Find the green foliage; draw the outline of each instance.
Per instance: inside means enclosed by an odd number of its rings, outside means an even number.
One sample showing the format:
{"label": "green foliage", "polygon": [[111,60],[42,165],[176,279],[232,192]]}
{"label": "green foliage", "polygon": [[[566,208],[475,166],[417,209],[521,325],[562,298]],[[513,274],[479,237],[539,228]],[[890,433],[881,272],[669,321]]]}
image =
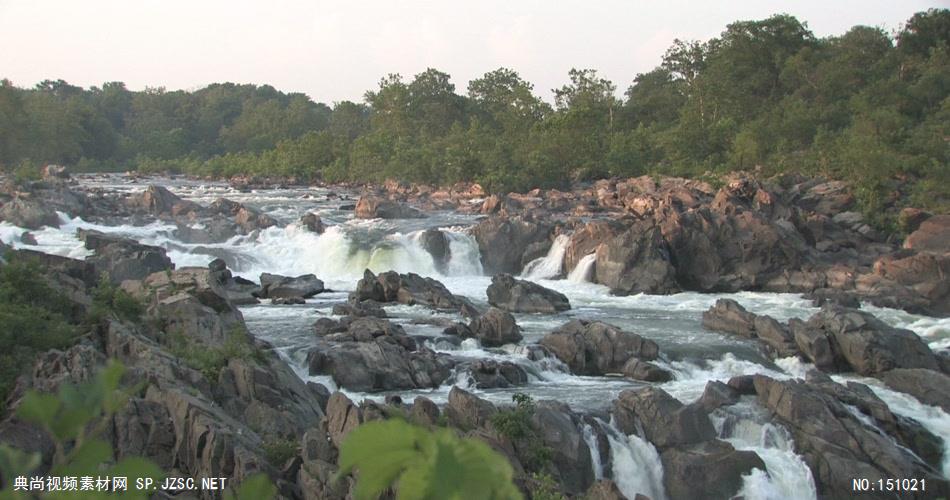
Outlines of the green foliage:
{"label": "green foliage", "polygon": [[501,410],[491,417],[491,424],[499,433],[512,441],[525,468],[531,471],[539,471],[551,460],[551,450],[544,445],[531,421],[535,411],[535,403],[529,395],[521,393],[517,393],[512,396],[515,407]]}
{"label": "green foliage", "polygon": [[92,293],[93,302],[86,319],[91,323],[97,323],[107,317],[112,316],[125,321],[139,322],[145,311],[144,305],[125,291],[111,282],[107,276],[103,275]]}
{"label": "green foliage", "polygon": [[354,430],[341,446],[339,462],[340,469],[338,480],[356,469],[359,473],[354,495],[357,500],[374,500],[390,488],[395,489],[397,499],[521,499],[522,495],[512,482],[513,472],[507,460],[482,442],[471,438],[461,439],[448,429],[428,430],[397,419],[365,423]]}
{"label": "green foliage", "polygon": [[169,351],[182,360],[190,367],[199,371],[211,382],[217,382],[220,371],[228,364],[229,359],[253,360],[259,362],[265,362],[264,353],[255,346],[246,330],[241,327],[236,327],[227,333],[225,341],[220,345],[207,345],[195,341],[187,337],[181,332],[172,332],[168,338]]}
{"label": "green foliage", "polygon": [[[469,82],[467,95],[459,95],[449,75],[431,67],[411,78],[389,74],[358,103],[344,101],[331,108],[299,94],[285,94],[267,86],[216,84],[190,93],[154,88],[132,93],[119,81],[84,90],[61,81],[45,81],[30,89],[19,89],[7,80],[0,81],[0,163],[9,171],[19,164],[65,163],[93,170],[134,169],[148,173],[183,173],[221,177],[242,174],[312,180],[374,182],[392,179],[448,185],[460,181],[477,181],[492,192],[562,187],[572,181],[650,173],[689,176],[762,167],[767,174],[791,171],[849,180],[868,179],[861,207],[867,213],[893,212],[911,202],[944,213],[950,206],[941,173],[950,170],[950,157],[945,139],[950,121],[950,9],[933,9],[915,14],[895,36],[875,27],[857,26],[839,36],[817,38],[803,22],[787,14],[729,24],[720,35],[708,40],[674,40],[656,69],[633,77],[623,99],[616,97],[616,85],[590,69],[570,69],[567,84],[555,90],[554,107],[542,101],[516,71],[501,67]],[[897,178],[903,184],[897,196],[876,196],[871,185],[889,185]]]}
{"label": "green foliage", "polygon": [[62,295],[54,291],[44,280],[39,267],[34,262],[13,256],[7,265],[0,266],[0,411],[6,410],[3,405],[17,377],[31,368],[38,353],[51,349],[64,349],[75,343],[80,330],[69,322],[74,313],[70,304]]}
{"label": "green foliage", "polygon": [[561,493],[559,485],[555,479],[549,474],[536,472],[529,475],[529,487],[531,491],[531,496],[532,500],[567,500],[567,497]]}
{"label": "green foliage", "polygon": [[259,473],[251,476],[243,481],[238,487],[236,491],[226,491],[224,494],[224,500],[264,500],[277,498],[277,489],[265,473]]}
{"label": "green foliage", "polygon": [[[52,439],[55,448],[49,476],[99,476],[141,478],[152,478],[156,485],[164,474],[154,463],[144,458],[130,457],[115,461],[111,447],[103,438],[108,435],[113,415],[125,405],[131,391],[120,390],[120,381],[125,369],[120,363],[110,362],[93,380],[77,385],[65,384],[61,386],[57,395],[45,394],[32,391],[25,395],[17,411],[17,417],[43,428]],[[28,475],[39,463],[39,455],[14,449],[0,444],[0,463],[6,488],[0,495],[4,498],[33,498],[24,492],[12,491],[14,477]],[[131,485],[128,491],[118,493],[87,491],[82,493],[84,498],[110,498],[120,495],[124,498],[148,498],[152,492],[135,490]],[[40,497],[45,498],[70,497],[70,492],[50,492]]]}
{"label": "green foliage", "polygon": [[265,441],[262,446],[265,456],[270,463],[278,468],[284,465],[288,460],[296,455],[298,451],[298,447],[297,442],[285,439],[274,439]]}

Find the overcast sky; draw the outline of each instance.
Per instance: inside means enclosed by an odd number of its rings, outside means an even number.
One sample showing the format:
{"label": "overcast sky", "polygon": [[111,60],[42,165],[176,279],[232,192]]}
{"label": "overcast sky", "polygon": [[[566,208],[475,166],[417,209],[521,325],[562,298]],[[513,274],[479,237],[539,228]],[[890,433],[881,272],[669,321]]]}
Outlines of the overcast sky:
{"label": "overcast sky", "polygon": [[169,89],[195,89],[214,82],[267,83],[287,92],[303,92],[318,101],[358,100],[387,73],[399,73],[408,78],[430,66],[451,74],[458,93],[465,93],[468,81],[502,65],[516,70],[548,100],[551,89],[565,84],[569,68],[596,68],[623,91],[638,73],[652,70],[674,38],[704,40],[718,35],[729,22],[764,18],[775,13],[789,13],[806,22],[817,36],[837,35],[857,24],[880,26],[892,32],[915,12],[950,5],[950,0],[801,0],[780,2],[759,0],[729,1],[576,1],[572,0],[362,1],[275,0],[256,2],[237,0],[0,0],[0,78],[10,78],[17,86],[31,86],[44,79],[62,79],[83,87],[119,80],[136,90],[149,86],[164,86]]}

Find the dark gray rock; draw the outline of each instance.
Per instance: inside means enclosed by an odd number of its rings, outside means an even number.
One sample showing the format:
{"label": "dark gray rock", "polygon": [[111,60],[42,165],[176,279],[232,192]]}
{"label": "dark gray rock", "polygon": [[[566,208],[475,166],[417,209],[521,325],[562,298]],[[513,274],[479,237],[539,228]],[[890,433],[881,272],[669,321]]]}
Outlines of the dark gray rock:
{"label": "dark gray rock", "polygon": [[484,314],[472,320],[468,327],[473,337],[477,338],[482,345],[486,347],[496,347],[511,343],[519,343],[523,338],[520,332],[520,328],[516,323],[514,317],[509,313],[500,309],[492,307]]}
{"label": "dark gray rock", "polygon": [[516,279],[507,273],[493,276],[491,285],[487,289],[488,300],[491,305],[511,312],[530,313],[541,313],[552,314],[570,309],[570,304],[566,296],[560,293],[528,281]]}
{"label": "dark gray rock", "polygon": [[318,279],[313,274],[309,274],[296,277],[288,277],[266,273],[262,273],[260,277],[261,288],[260,295],[261,298],[309,298],[324,291],[324,283]]}
{"label": "dark gray rock", "polygon": [[655,343],[636,334],[623,331],[612,325],[597,321],[572,320],[544,337],[539,343],[546,348],[560,360],[569,366],[574,374],[583,375],[604,375],[610,373],[621,373],[624,367],[631,358],[649,361],[655,360],[659,355],[658,347]]}

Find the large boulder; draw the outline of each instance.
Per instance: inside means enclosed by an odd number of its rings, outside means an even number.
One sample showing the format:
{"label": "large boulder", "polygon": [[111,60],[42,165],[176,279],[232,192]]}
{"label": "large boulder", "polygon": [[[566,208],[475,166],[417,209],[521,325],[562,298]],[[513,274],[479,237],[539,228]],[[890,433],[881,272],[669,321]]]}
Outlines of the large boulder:
{"label": "large boulder", "polygon": [[619,428],[626,434],[636,434],[639,428],[643,429],[644,437],[662,451],[671,447],[694,444],[716,439],[716,432],[704,410],[696,405],[684,405],[660,388],[646,387],[640,389],[623,391],[614,402],[612,412]]}
{"label": "large boulder", "polygon": [[201,213],[205,210],[195,202],[184,200],[163,187],[156,185],[150,185],[143,192],[135,194],[126,199],[126,204],[132,209],[158,216],[175,216]]}
{"label": "large boulder", "polygon": [[702,323],[705,328],[716,331],[739,335],[746,338],[759,340],[764,344],[768,352],[774,357],[785,357],[797,355],[799,351],[792,333],[788,328],[769,316],[757,315],[749,312],[734,300],[730,299],[718,299],[713,307],[703,313]]}
{"label": "large boulder", "polygon": [[438,229],[431,228],[420,233],[419,240],[422,246],[432,257],[436,268],[439,272],[444,273],[447,271],[448,264],[451,259],[451,250],[449,241],[444,232]]}
{"label": "large boulder", "polygon": [[904,246],[905,248],[939,253],[950,252],[950,215],[936,215],[922,222],[917,230],[912,233],[905,239]]}
{"label": "large boulder", "polygon": [[536,429],[541,443],[551,451],[551,464],[557,472],[556,476],[566,492],[579,495],[592,485],[595,479],[592,466],[591,450],[585,439],[583,429],[584,424],[580,416],[575,413],[564,403],[552,401],[541,401],[536,404],[530,423]]}
{"label": "large boulder", "polygon": [[266,273],[260,275],[261,290],[258,295],[262,298],[309,298],[324,291],[324,283],[318,279],[313,274],[309,274],[296,277],[289,277]]}
{"label": "large boulder", "polygon": [[596,281],[609,287],[613,293],[623,295],[640,293],[657,294],[669,294],[680,290],[676,280],[676,271],[671,261],[659,228],[648,222],[637,222],[627,230],[598,247],[596,253]]}
{"label": "large boulder", "polygon": [[468,372],[471,381],[474,386],[479,389],[504,388],[516,386],[522,386],[528,383],[528,375],[521,367],[516,364],[509,361],[499,361],[488,359],[480,359],[469,364],[463,368],[458,366],[457,371],[464,370]]}
{"label": "large boulder", "polygon": [[490,402],[480,398],[454,385],[449,393],[448,402],[444,409],[445,415],[452,424],[463,429],[468,429],[486,426],[498,411],[496,407]]}
{"label": "large boulder", "polygon": [[936,406],[950,414],[950,377],[937,371],[917,368],[897,368],[877,375],[883,382],[892,389],[910,394],[925,404]]}
{"label": "large boulder", "polygon": [[743,485],[744,477],[751,473],[753,469],[766,470],[765,464],[754,451],[737,450],[729,443],[719,440],[711,440],[687,446],[671,448],[662,452],[660,456],[664,473],[664,485],[671,500],[704,498],[705,499],[732,499]]}
{"label": "large boulder", "polygon": [[314,375],[330,375],[339,386],[349,390],[362,392],[392,390],[427,389],[436,388],[451,375],[452,363],[446,356],[440,356],[429,350],[410,351],[393,336],[381,335],[368,341],[346,342],[318,346],[308,354],[309,374]]}
{"label": "large boulder", "polygon": [[380,218],[385,219],[405,219],[424,218],[425,214],[416,209],[403,204],[366,195],[360,197],[355,208],[355,214],[357,218],[368,219]]}
{"label": "large boulder", "polygon": [[[822,369],[852,370],[863,375],[874,375],[896,368],[922,368],[938,370],[939,366],[936,358],[924,341],[911,331],[892,327],[868,313],[832,305],[824,307],[803,324],[798,322],[792,323],[795,339],[802,353]],[[826,343],[830,349],[822,348],[821,354],[815,352],[816,347]],[[831,357],[829,365],[828,353]]]}
{"label": "large boulder", "polygon": [[568,365],[574,374],[599,376],[611,373],[621,373],[630,359],[635,358],[646,361],[656,360],[659,353],[657,344],[636,334],[623,331],[612,325],[598,321],[572,320],[542,338],[539,343],[545,347],[561,361]]}
{"label": "large boulder", "polygon": [[351,302],[358,303],[369,300],[382,303],[395,302],[410,305],[422,305],[438,309],[453,310],[470,317],[478,315],[478,310],[468,299],[453,294],[439,281],[413,273],[401,274],[394,271],[390,271],[376,275],[367,269],[362,279],[357,283],[356,290],[351,296]]}
{"label": "large boulder", "polygon": [[60,222],[57,214],[54,209],[39,201],[24,197],[18,196],[12,200],[4,204],[0,209],[0,219],[16,226],[31,229],[38,229],[44,226],[59,227]]}
{"label": "large boulder", "polygon": [[305,228],[309,231],[318,234],[322,234],[325,232],[326,228],[320,216],[311,212],[309,212],[301,217],[298,223],[299,226]]}
{"label": "large boulder", "polygon": [[474,337],[478,339],[483,346],[488,347],[496,347],[512,343],[517,343],[522,340],[521,329],[516,323],[514,318],[509,312],[493,307],[488,310],[488,311],[472,320],[469,326],[469,330]]}
{"label": "large boulder", "polygon": [[142,244],[133,240],[92,230],[80,230],[78,237],[83,240],[86,248],[95,252],[94,256],[87,258],[95,267],[99,274],[106,273],[114,284],[127,280],[137,280],[142,279],[156,272],[174,269],[174,265],[167,256],[164,248]]}
{"label": "large boulder", "polygon": [[[803,381],[780,381],[756,374],[754,384],[759,403],[769,410],[775,420],[791,432],[795,449],[812,471],[820,498],[850,498],[854,493],[852,483],[854,478],[866,478],[872,483],[889,478],[914,478],[926,480],[927,492],[905,492],[907,498],[936,498],[947,494],[947,481],[912,453],[888,437],[880,434],[878,430],[865,424],[848,408],[834,397],[811,387]],[[892,498],[892,494],[885,491],[863,493],[869,498]]]}
{"label": "large boulder", "polygon": [[525,263],[524,258],[526,250],[533,244],[545,241],[549,242],[553,227],[549,224],[521,217],[492,216],[482,221],[472,228],[472,233],[478,243],[482,265],[487,273],[519,273]]}
{"label": "large boulder", "polygon": [[491,285],[487,288],[487,295],[489,303],[494,306],[511,312],[530,313],[541,313],[552,314],[570,309],[570,304],[566,296],[560,293],[528,281],[515,279],[510,274],[500,274],[493,276]]}

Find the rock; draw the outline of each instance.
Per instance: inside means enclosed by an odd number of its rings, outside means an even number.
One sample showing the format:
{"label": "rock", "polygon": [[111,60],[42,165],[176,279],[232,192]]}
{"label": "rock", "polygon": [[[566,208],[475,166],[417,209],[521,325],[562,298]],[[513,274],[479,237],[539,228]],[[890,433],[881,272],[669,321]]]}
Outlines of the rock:
{"label": "rock", "polygon": [[733,498],[743,485],[743,476],[748,475],[753,469],[766,470],[765,464],[755,452],[735,449],[731,444],[718,440],[711,440],[688,446],[673,448],[663,451],[660,456],[663,466],[665,486],[670,499],[693,499],[698,498],[727,500]]}
{"label": "rock", "polygon": [[338,304],[333,306],[332,314],[338,316],[370,317],[383,318],[387,318],[388,316],[385,310],[380,306],[372,301],[366,301],[353,304]]}
{"label": "rock", "polygon": [[360,197],[355,207],[355,214],[357,218],[370,219],[376,218],[389,219],[405,219],[422,218],[427,217],[422,212],[406,205],[386,200],[379,199],[368,195],[365,195]]}
{"label": "rock", "polygon": [[700,407],[692,405],[685,406],[662,389],[651,387],[622,391],[613,405],[612,412],[618,427],[625,434],[638,434],[638,422],[642,427],[645,437],[661,451],[668,448],[705,442],[716,438],[716,432],[706,414]]}
{"label": "rock", "polygon": [[546,348],[561,361],[568,365],[574,374],[599,376],[611,373],[620,373],[631,357],[650,362],[658,357],[658,345],[633,333],[625,332],[614,326],[598,321],[573,320],[543,337],[539,343]]}
{"label": "rock", "polygon": [[612,220],[594,220],[576,229],[571,235],[565,250],[564,261],[564,269],[573,270],[583,257],[596,252],[599,246],[615,238],[625,231],[626,227],[623,223]]}
{"label": "rock", "polygon": [[271,305],[296,305],[305,304],[306,300],[301,297],[279,297],[271,299]]}
{"label": "rock", "polygon": [[225,279],[222,286],[225,291],[227,299],[235,305],[247,305],[260,303],[256,296],[261,295],[261,287],[255,283],[239,276]]}
{"label": "rock", "polygon": [[[907,492],[910,498],[932,498],[947,494],[947,481],[911,453],[874,429],[867,426],[834,397],[812,388],[802,381],[780,381],[756,374],[754,383],[759,402],[771,412],[775,420],[787,428],[792,434],[796,451],[811,469],[820,496],[828,498],[849,498],[853,493],[852,478],[865,478],[873,483],[879,479],[912,477],[926,480],[928,487],[924,496]],[[886,492],[867,493],[868,498],[891,498]]]}
{"label": "rock", "polygon": [[357,283],[356,290],[351,296],[351,303],[358,303],[369,300],[377,302],[396,302],[409,305],[424,305],[432,308],[458,311],[463,315],[472,317],[478,314],[477,308],[467,299],[453,294],[441,283],[431,278],[420,276],[414,273],[400,274],[393,271],[382,273],[377,276],[367,269],[362,279]]}
{"label": "rock", "polygon": [[[862,375],[872,375],[896,368],[924,368],[932,370],[938,369],[936,358],[925,343],[915,334],[908,330],[893,328],[866,312],[827,305],[803,324],[795,323],[793,330],[800,349],[808,358],[814,356],[814,347],[822,342],[821,337],[827,338],[835,367],[850,369]],[[821,369],[831,368],[826,357],[818,356],[811,360]]]}
{"label": "rock", "polygon": [[20,234],[20,242],[26,245],[36,246],[38,243],[34,235],[28,231]]}
{"label": "rock", "polygon": [[527,373],[517,365],[508,361],[499,361],[487,359],[482,359],[474,362],[467,366],[467,370],[477,389],[505,388],[525,385],[528,381]]}
{"label": "rock", "polygon": [[429,399],[423,396],[417,396],[414,400],[409,413],[409,420],[419,425],[435,425],[439,422],[440,411],[438,405]]}
{"label": "rock", "polygon": [[327,432],[331,441],[336,448],[340,447],[349,433],[363,423],[362,415],[359,409],[347,396],[340,392],[334,392],[330,397],[327,404],[326,414]]}
{"label": "rock", "polygon": [[551,451],[551,463],[556,471],[555,475],[566,492],[572,494],[579,494],[585,491],[594,481],[591,452],[583,433],[583,422],[566,404],[553,401],[541,401],[536,404],[531,420],[531,424],[537,432],[541,443]]}
{"label": "rock", "polygon": [[149,185],[144,192],[132,195],[126,201],[131,208],[143,211],[156,216],[172,216],[185,215],[189,213],[199,213],[203,211],[203,208],[195,202],[184,200],[163,187],[155,185]]}
{"label": "rock", "polygon": [[917,208],[905,207],[898,213],[898,223],[902,231],[909,234],[917,230],[923,222],[932,216],[931,214]]}
{"label": "rock", "polygon": [[[613,480],[607,479],[601,479],[592,484],[591,486],[583,496],[587,500],[627,500]],[[642,496],[638,494],[638,498]]]}
{"label": "rock", "polygon": [[313,328],[316,335],[320,336],[324,336],[332,334],[339,333],[346,331],[346,327],[339,322],[330,318],[318,318],[313,325]]}
{"label": "rock", "polygon": [[17,195],[14,199],[4,204],[0,209],[0,219],[16,226],[28,229],[39,229],[44,226],[59,227],[60,222],[57,213],[51,208],[38,201],[26,198]]}
{"label": "rock", "polygon": [[277,221],[268,215],[261,213],[255,209],[243,205],[234,216],[234,221],[246,234],[256,230],[264,229],[277,225]]}
{"label": "rock", "polygon": [[912,233],[905,239],[904,248],[941,253],[950,251],[950,215],[937,215],[927,219],[921,223],[918,229]]}
{"label": "rock", "polygon": [[472,228],[472,233],[479,247],[481,261],[486,273],[509,273],[516,274],[520,272],[523,266],[523,257],[529,245],[544,241],[549,241],[553,229],[551,225],[519,217],[492,216],[482,221]]}
{"label": "rock", "polygon": [[381,335],[370,340],[354,342],[345,342],[329,346],[319,346],[308,354],[309,374],[314,375],[331,375],[339,386],[351,391],[367,392],[372,391],[417,389],[437,387],[450,376],[452,363],[447,357],[437,355],[430,350],[410,351],[393,336]]}
{"label": "rock", "polygon": [[44,166],[42,170],[42,176],[44,180],[58,180],[69,179],[70,175],[65,166],[50,164]]}
{"label": "rock", "polygon": [[98,274],[106,273],[111,281],[117,284],[127,280],[140,280],[156,272],[175,269],[171,259],[167,257],[165,249],[158,247],[141,244],[133,240],[103,233],[93,230],[80,230],[78,235],[87,249],[95,251],[95,255],[85,259],[94,265]]}
{"label": "rock", "polygon": [[421,233],[419,238],[423,248],[432,256],[436,269],[443,274],[447,271],[448,264],[451,259],[451,250],[449,242],[444,232],[438,229],[434,229],[430,228]]}
{"label": "rock", "polygon": [[265,298],[308,298],[324,291],[324,283],[318,279],[313,274],[309,274],[296,277],[288,277],[266,273],[262,273],[260,277],[261,288],[260,297]]}
{"label": "rock", "polygon": [[708,413],[722,406],[728,406],[737,403],[740,397],[740,392],[731,386],[715,380],[707,382],[703,394],[696,403]]}
{"label": "rock", "polygon": [[513,316],[509,313],[500,309],[492,307],[487,312],[476,318],[469,324],[469,328],[473,336],[478,339],[481,344],[486,347],[496,347],[511,343],[519,343],[523,338]]}
{"label": "rock", "polygon": [[755,315],[749,312],[734,300],[730,299],[718,299],[713,307],[703,313],[702,320],[702,325],[706,328],[711,330],[739,335],[748,338],[755,338],[755,330],[754,323]]}
{"label": "rock", "polygon": [[498,411],[493,404],[474,395],[454,385],[448,395],[448,402],[444,408],[444,412],[450,423],[463,429],[471,429],[485,426]]}
{"label": "rock", "polygon": [[915,368],[897,368],[877,375],[891,389],[907,393],[925,404],[938,407],[950,414],[950,377],[934,370]]}
{"label": "rock", "polygon": [[665,247],[660,229],[645,221],[636,223],[623,233],[598,247],[596,253],[596,281],[609,287],[614,294],[623,295],[640,293],[657,294],[666,294],[678,292],[680,288],[676,281],[676,270],[671,262],[669,253]]}
{"label": "rock", "polygon": [[305,228],[309,231],[318,234],[323,234],[326,228],[325,227],[320,216],[314,213],[307,213],[300,218],[299,225]]}
{"label": "rock", "polygon": [[511,312],[552,314],[570,309],[570,304],[566,296],[560,293],[528,281],[515,279],[510,274],[501,274],[493,276],[491,285],[487,289],[488,300],[491,305]]}
{"label": "rock", "polygon": [[673,379],[672,373],[649,362],[635,358],[631,358],[623,367],[622,373],[626,377],[638,380],[650,382],[667,382]]}

